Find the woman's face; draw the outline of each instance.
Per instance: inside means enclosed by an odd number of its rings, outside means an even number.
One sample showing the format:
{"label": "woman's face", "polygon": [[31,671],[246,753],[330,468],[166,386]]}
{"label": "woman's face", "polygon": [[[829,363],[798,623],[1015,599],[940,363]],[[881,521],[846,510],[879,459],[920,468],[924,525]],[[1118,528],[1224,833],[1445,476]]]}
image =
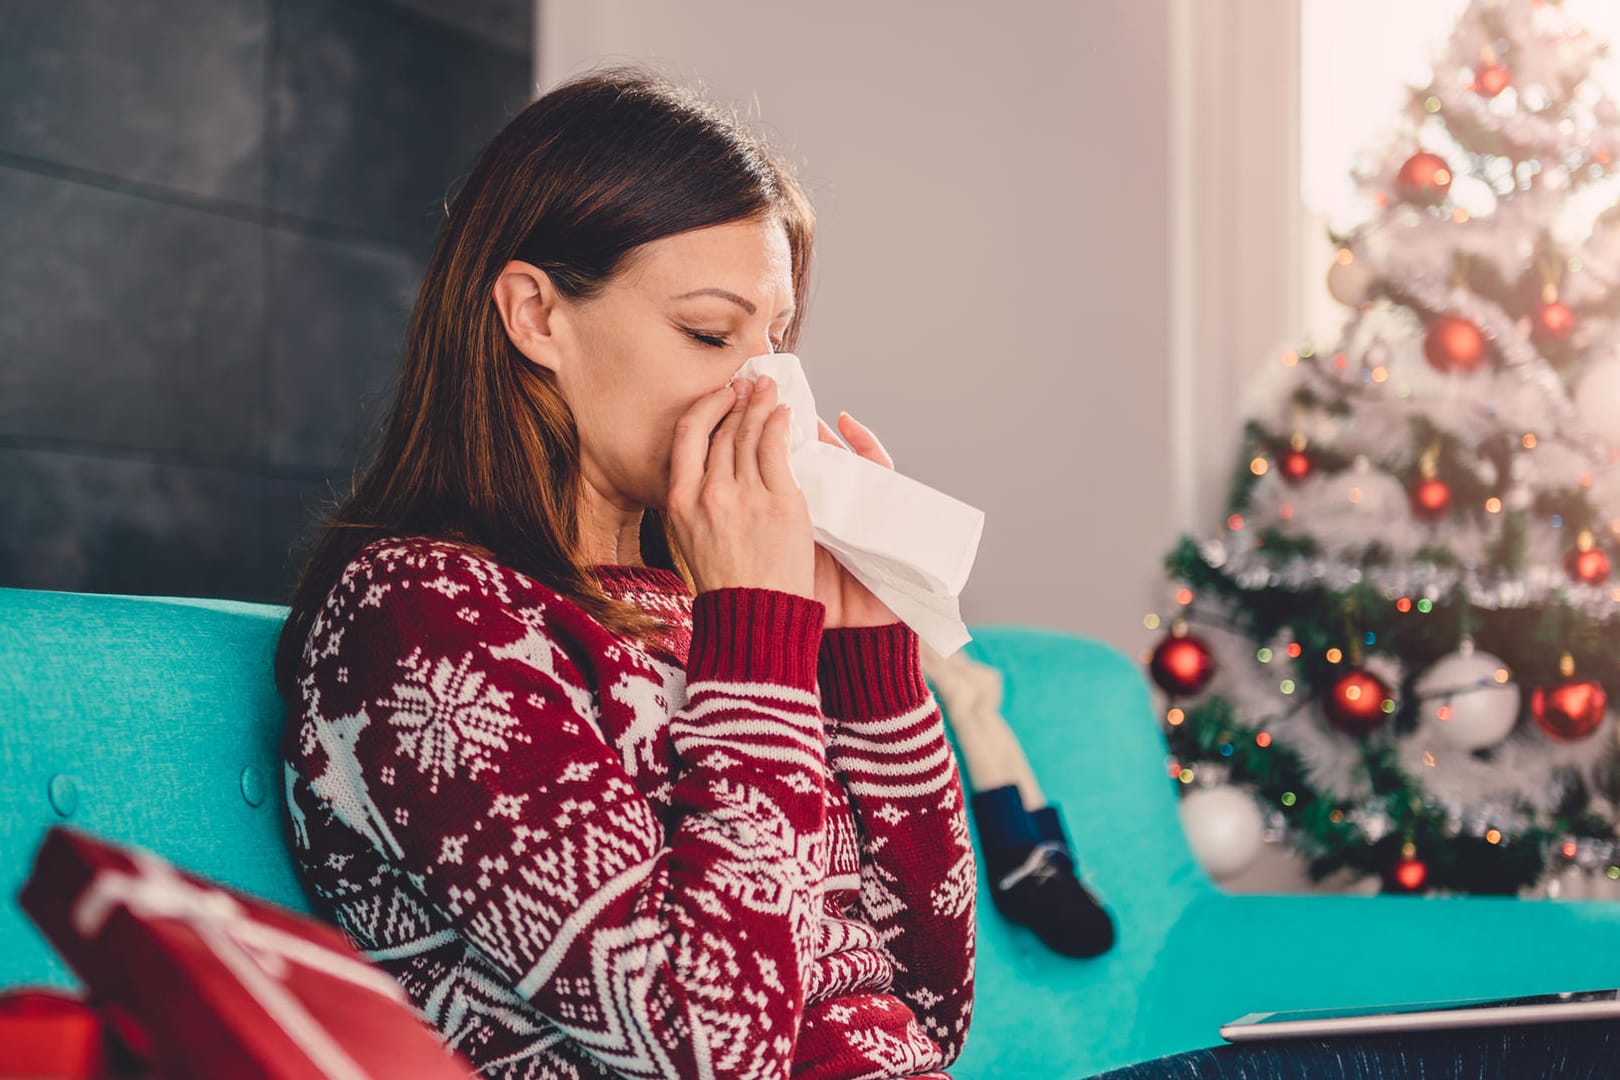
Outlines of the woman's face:
{"label": "woman's face", "polygon": [[513,340],[530,358],[551,368],[578,425],[586,481],[623,509],[666,506],[674,424],[698,399],[724,385],[749,357],[776,351],[793,316],[794,300],[790,249],[784,227],[775,218],[732,222],[673,235],[643,245],[597,297],[581,303],[557,295],[548,278],[531,279],[515,323],[537,331],[525,341]]}

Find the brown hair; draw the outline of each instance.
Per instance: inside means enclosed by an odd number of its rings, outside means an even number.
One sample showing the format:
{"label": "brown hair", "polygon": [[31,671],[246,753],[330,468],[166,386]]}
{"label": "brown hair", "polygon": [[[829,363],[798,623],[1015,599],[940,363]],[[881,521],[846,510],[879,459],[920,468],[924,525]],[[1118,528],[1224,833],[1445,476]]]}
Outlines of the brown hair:
{"label": "brown hair", "polygon": [[[784,161],[729,109],[638,65],[603,66],[557,86],[518,112],[481,152],[447,210],[414,303],[391,407],[349,495],[339,499],[317,529],[278,639],[274,667],[278,689],[289,698],[310,623],[344,568],[366,544],[381,538],[423,535],[452,540],[534,578],[570,599],[608,629],[645,641],[668,628],[662,618],[605,594],[580,551],[578,510],[582,485],[577,427],[549,369],[529,361],[509,340],[491,292],[501,270],[514,258],[543,269],[563,296],[593,298],[646,242],[686,231],[741,220],[780,219],[789,240],[797,312],[784,333],[782,351],[794,350],[805,315],[815,219],[807,197]],[[694,586],[664,513],[650,506],[643,511],[641,548],[646,565],[670,569]]]}

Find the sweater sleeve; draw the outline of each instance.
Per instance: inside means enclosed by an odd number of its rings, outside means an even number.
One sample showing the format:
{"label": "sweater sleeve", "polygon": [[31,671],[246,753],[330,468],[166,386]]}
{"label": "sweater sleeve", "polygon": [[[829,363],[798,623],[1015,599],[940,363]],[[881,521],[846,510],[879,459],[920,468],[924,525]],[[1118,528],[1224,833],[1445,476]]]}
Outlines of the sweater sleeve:
{"label": "sweater sleeve", "polygon": [[666,718],[678,767],[665,823],[599,729],[597,699],[568,658],[583,646],[560,628],[562,600],[534,584],[533,603],[510,601],[517,588],[481,569],[441,563],[437,570],[358,582],[366,594],[332,659],[342,669],[315,667],[314,691],[348,703],[330,720],[315,709],[318,740],[335,751],[315,790],[360,824],[373,845],[523,997],[612,1075],[643,1077],[789,1077],[814,953],[825,856],[824,730],[814,686],[825,607],[812,599],[768,589],[718,589],[695,596],[684,704]]}
{"label": "sweater sleeve", "polygon": [[861,908],[865,917],[875,926],[896,963],[896,992],[912,1008],[923,1028],[943,1050],[946,1066],[959,1057],[970,1024],[974,993],[977,873],[959,770],[945,732],[941,708],[923,678],[918,634],[904,623],[825,629],[817,663],[822,706],[829,728],[829,763],[848,791],[861,838]]}

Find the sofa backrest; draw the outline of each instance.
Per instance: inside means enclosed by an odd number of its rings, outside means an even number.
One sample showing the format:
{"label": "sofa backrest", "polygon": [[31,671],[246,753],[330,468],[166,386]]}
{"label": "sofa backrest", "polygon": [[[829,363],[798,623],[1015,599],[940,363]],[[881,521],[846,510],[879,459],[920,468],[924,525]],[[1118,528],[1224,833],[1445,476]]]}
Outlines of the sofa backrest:
{"label": "sofa backrest", "polygon": [[15,901],[46,828],[67,824],[117,842],[147,847],[183,868],[297,910],[312,910],[293,869],[283,823],[284,783],[277,745],[284,711],[271,674],[273,648],[286,607],[223,600],[137,597],[0,588],[0,944],[0,987],[24,982],[76,986],[79,982],[35,929]]}
{"label": "sofa backrest", "polygon": [[[0,588],[0,988],[25,982],[76,986],[78,982],[15,902],[45,829],[57,822],[154,851],[184,869],[301,912],[314,910],[294,873],[284,815],[285,783],[277,747],[285,713],[272,678],[272,656],[286,607],[225,600],[141,597]],[[1106,644],[1048,628],[972,625],[966,655],[999,668],[1003,676],[1003,713],[1020,739],[1048,799],[1059,804],[1087,882],[1116,910],[1129,911],[1144,943],[1165,931],[1192,895],[1211,887],[1187,848],[1172,783],[1164,772],[1165,748],[1139,667]],[[1003,942],[1019,951],[1038,948],[1026,934],[1003,925],[986,903],[980,917],[987,953]]]}

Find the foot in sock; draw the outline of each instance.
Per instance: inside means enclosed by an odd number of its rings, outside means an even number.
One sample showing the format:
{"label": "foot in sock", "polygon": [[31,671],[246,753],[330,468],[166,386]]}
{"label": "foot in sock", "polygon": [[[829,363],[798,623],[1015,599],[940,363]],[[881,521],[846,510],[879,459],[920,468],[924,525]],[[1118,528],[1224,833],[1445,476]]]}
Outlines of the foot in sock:
{"label": "foot in sock", "polygon": [[1091,958],[1108,950],[1116,939],[1112,918],[1079,881],[1055,806],[1032,812],[1024,810],[1016,785],[1010,785],[973,794],[972,805],[991,879],[993,905],[1009,920],[1032,929],[1046,945],[1062,955]]}

